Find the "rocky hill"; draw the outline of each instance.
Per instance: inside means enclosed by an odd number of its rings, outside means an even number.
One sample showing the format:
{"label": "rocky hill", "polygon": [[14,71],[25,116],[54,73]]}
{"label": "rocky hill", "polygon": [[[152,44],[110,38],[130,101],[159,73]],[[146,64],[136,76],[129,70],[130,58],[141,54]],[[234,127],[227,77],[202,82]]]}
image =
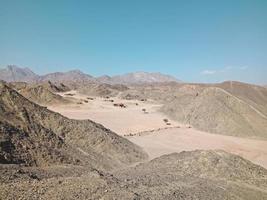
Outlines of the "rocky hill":
{"label": "rocky hill", "polygon": [[220,84],[216,84],[216,86],[221,88],[240,99],[241,100],[252,106],[267,116],[267,92],[266,88],[259,86],[240,82],[234,81],[228,81]]}
{"label": "rocky hill", "polygon": [[100,97],[109,96],[115,96],[119,94],[121,92],[128,90],[128,87],[124,86],[126,85],[116,84],[112,85],[108,84],[96,83],[92,83],[90,84],[82,85],[78,87],[78,91],[83,94],[95,96],[102,96]]}
{"label": "rocky hill", "polygon": [[1,155],[1,163],[25,163],[30,165],[34,164],[38,165],[55,164],[54,160],[61,163],[61,157],[67,157],[66,160],[72,160],[101,169],[111,169],[146,159],[146,154],[138,147],[127,140],[117,135],[104,127],[89,120],[71,120],[31,102],[24,97],[1,82],[0,85],[0,103],[1,141],[0,145]]}
{"label": "rocky hill", "polygon": [[[205,200],[209,199],[216,200],[234,200],[238,199],[247,200],[262,200],[267,198],[267,170],[248,161],[240,157],[219,150],[201,151],[197,151],[176,153],[160,157],[148,162],[140,164],[134,167],[118,170],[113,173],[107,173],[96,170],[90,172],[73,167],[71,169],[63,168],[30,171],[29,169],[23,169],[17,170],[15,167],[12,172],[1,173],[0,178],[5,177],[5,173],[9,175],[10,179],[1,180],[0,194],[5,199],[17,199],[18,197],[26,199],[113,199],[172,199],[195,200]],[[0,167],[1,172],[7,169]]]}
{"label": "rocky hill", "polygon": [[165,103],[169,102],[175,98],[176,94],[179,94],[179,89],[186,84],[182,83],[172,82],[168,82],[170,83],[157,83],[149,84],[133,85],[127,90],[120,94],[120,97],[126,99],[151,99],[158,102],[165,104]]}
{"label": "rocky hill", "polygon": [[49,82],[58,83],[85,83],[94,81],[94,78],[91,76],[82,72],[79,70],[70,70],[72,71],[64,72],[57,72],[44,75],[39,78],[39,81],[44,82],[51,81]]}
{"label": "rocky hill", "polygon": [[122,75],[112,76],[114,77],[104,76],[97,78],[98,81],[109,84],[127,84],[125,85],[134,84],[148,84],[155,83],[174,82],[179,82],[181,81],[172,76],[159,73],[139,72],[133,72],[135,73],[130,73]]}
{"label": "rocky hill", "polygon": [[23,89],[18,90],[18,92],[31,101],[41,105],[50,105],[61,104],[65,104],[70,103],[70,101],[61,96],[56,94],[52,92],[44,86],[42,85],[37,85],[35,86],[29,86]]}
{"label": "rocky hill", "polygon": [[70,90],[68,87],[61,83],[59,84],[55,84],[50,82],[40,83],[35,83],[15,82],[11,82],[7,84],[12,88],[14,89],[28,99],[36,103],[41,105],[62,104],[70,103],[71,102],[67,99],[55,93],[58,92],[65,92]]}
{"label": "rocky hill", "polygon": [[9,82],[35,82],[38,80],[39,76],[33,72],[28,68],[20,68],[14,65],[8,65],[6,68],[2,69],[0,69],[0,80],[3,80]]}
{"label": "rocky hill", "polygon": [[[107,199],[183,199],[188,200],[225,199],[241,199],[248,200],[252,199],[259,200],[267,198],[267,170],[238,156],[218,150],[184,152],[165,155],[147,162],[147,155],[137,146],[100,125],[88,120],[71,120],[36,104],[31,102],[1,81],[0,86],[0,196],[4,199]],[[225,98],[223,89],[215,87],[201,88],[182,86],[179,91],[187,90],[187,95],[191,94],[195,98],[203,98],[207,102],[211,96],[216,103],[217,96],[220,100]],[[236,106],[238,100],[226,97],[229,106],[240,109],[241,112],[247,113],[246,106]],[[247,115],[251,121],[256,116]],[[198,94],[194,93],[197,88]],[[142,163],[136,165],[137,161]]]}
{"label": "rocky hill", "polygon": [[240,157],[221,151],[198,151],[177,153],[163,156],[155,159],[147,163],[141,164],[136,167],[117,172],[117,176],[121,179],[126,179],[130,186],[130,190],[133,190],[142,199],[150,198],[153,199],[263,199],[267,197],[266,188],[267,190],[267,183],[266,179],[267,175],[267,170],[248,161]]}
{"label": "rocky hill", "polygon": [[104,75],[96,78],[98,82],[103,83],[109,84],[112,83],[112,77],[107,75]]}
{"label": "rocky hill", "polygon": [[33,72],[28,68],[21,68],[14,65],[10,65],[3,69],[0,69],[0,80],[3,80],[7,82],[18,82],[37,83],[50,82],[59,84],[63,83],[73,83],[71,84],[78,83],[86,83],[90,82],[95,81],[93,77],[80,71],[81,70],[73,70],[66,72],[57,72],[44,75],[38,75]]}
{"label": "rocky hill", "polygon": [[151,99],[164,105],[160,110],[175,120],[185,123],[190,124],[194,127],[201,130],[213,133],[245,137],[260,138],[267,138],[267,89],[263,87],[244,83],[231,81],[218,84],[198,84],[176,83],[166,83],[149,85],[135,86],[121,93],[120,97],[127,99]]}
{"label": "rocky hill", "polygon": [[75,89],[79,88],[80,86],[92,83],[98,84],[121,85],[123,84],[128,85],[133,85],[161,83],[177,82],[181,82],[181,81],[172,76],[160,73],[138,72],[130,73],[121,75],[113,76],[108,76],[106,75],[96,78],[90,75],[84,73],[79,70],[73,70],[66,72],[59,72],[51,73],[44,75],[38,75],[34,73],[28,68],[22,68],[12,65],[10,65],[5,68],[0,70],[0,80],[3,80],[7,82],[20,82],[37,83],[41,83],[50,81],[52,83],[63,84]]}
{"label": "rocky hill", "polygon": [[66,92],[71,90],[68,86],[62,83],[53,83],[50,81],[46,82],[40,84],[43,86],[44,86],[44,87],[52,92],[56,93],[61,92]]}
{"label": "rocky hill", "polygon": [[190,92],[187,91],[176,95],[174,99],[164,105],[161,110],[163,112],[175,119],[184,123],[193,125],[196,128],[207,132],[244,137],[261,138],[267,138],[267,118],[263,110],[264,109],[259,110],[260,106],[266,109],[267,104],[259,104],[260,99],[254,100],[252,104],[250,101],[250,97],[244,97],[240,98],[236,95],[218,87],[205,86],[207,87],[196,88]]}

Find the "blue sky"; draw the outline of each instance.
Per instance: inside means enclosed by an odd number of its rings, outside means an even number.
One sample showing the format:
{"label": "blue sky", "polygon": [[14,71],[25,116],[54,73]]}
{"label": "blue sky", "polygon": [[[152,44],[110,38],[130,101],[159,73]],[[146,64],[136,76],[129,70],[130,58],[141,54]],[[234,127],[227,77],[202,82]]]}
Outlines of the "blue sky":
{"label": "blue sky", "polygon": [[30,67],[34,72],[42,74],[49,72],[77,69],[96,76],[105,74],[112,75],[135,71],[155,71],[170,74],[185,81],[196,82],[218,82],[226,80],[237,80],[260,84],[267,84],[267,0],[261,0],[119,0],[76,0],[70,1],[30,0],[0,0],[0,66],[3,67],[8,64],[14,64],[25,67]]}

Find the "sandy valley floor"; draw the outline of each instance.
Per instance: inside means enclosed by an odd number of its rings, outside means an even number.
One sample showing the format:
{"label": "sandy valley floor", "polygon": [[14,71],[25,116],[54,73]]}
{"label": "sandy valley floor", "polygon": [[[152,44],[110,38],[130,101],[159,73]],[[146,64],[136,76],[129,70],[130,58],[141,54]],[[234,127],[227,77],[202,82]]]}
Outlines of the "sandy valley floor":
{"label": "sandy valley floor", "polygon": [[[181,124],[168,119],[171,125],[167,125],[162,119],[168,118],[157,111],[161,105],[150,102],[144,102],[133,100],[124,100],[116,98],[107,99],[93,96],[94,100],[88,100],[88,103],[79,104],[75,103],[71,105],[60,105],[47,107],[51,110],[61,113],[69,118],[76,119],[90,119],[105,126],[120,135],[125,135],[138,133],[140,132],[153,130],[161,128],[169,128],[174,127],[181,126]],[[77,94],[73,91],[68,93],[74,93],[73,99],[74,98],[78,100],[77,102],[82,102],[82,100],[87,100],[88,96]],[[117,103],[123,103],[127,108],[116,107],[112,105]],[[146,115],[141,109],[146,109]],[[110,102],[110,100],[114,100],[114,102]]]}
{"label": "sandy valley floor", "polygon": [[[163,120],[168,118],[156,110],[161,106],[150,101],[146,102],[131,100],[123,100],[116,98],[105,99],[105,98],[94,97],[94,100],[88,100],[87,96],[78,94],[71,92],[75,94],[72,98],[73,98],[77,101],[70,105],[60,105],[47,107],[50,109],[73,119],[90,119],[103,125],[117,133],[126,137],[131,141],[140,146],[153,158],[168,153],[199,149],[222,149],[239,155],[255,163],[263,166],[267,169],[267,141],[263,141],[259,140],[240,138],[229,136],[219,135],[202,132],[168,119],[171,125],[167,125]],[[122,103],[127,106],[125,108],[115,107],[113,103]],[[144,107],[148,113],[145,114],[142,110]],[[77,104],[77,102],[83,102],[82,104]],[[83,101],[87,99],[88,103]],[[110,100],[114,100],[114,102],[110,102]]]}

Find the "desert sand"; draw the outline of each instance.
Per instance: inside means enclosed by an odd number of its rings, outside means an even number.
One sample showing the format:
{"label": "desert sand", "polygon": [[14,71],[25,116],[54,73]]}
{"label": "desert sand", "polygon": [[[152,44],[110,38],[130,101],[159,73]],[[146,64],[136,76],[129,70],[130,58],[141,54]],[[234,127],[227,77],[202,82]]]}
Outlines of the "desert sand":
{"label": "desert sand", "polygon": [[[95,100],[88,100],[86,95],[78,94],[74,91],[72,91],[67,93],[75,94],[72,98],[75,103],[68,105],[64,105],[48,106],[49,109],[60,113],[65,116],[72,119],[89,119],[101,124],[115,132],[120,135],[136,134],[136,133],[164,128],[170,128],[180,126],[182,125],[177,122],[173,121],[169,119],[163,114],[157,111],[162,105],[156,103],[151,100],[145,102],[134,100],[128,100],[120,99],[116,97],[105,98],[97,97],[89,97]],[[112,105],[117,103],[123,103],[127,108],[116,107]],[[170,125],[166,125],[163,119],[168,119]],[[66,93],[59,93],[60,95],[65,96]],[[142,109],[146,109],[147,114],[143,112]],[[85,104],[84,100],[89,101]],[[83,104],[76,104],[80,102]],[[115,102],[110,102],[112,100]]]}
{"label": "desert sand", "polygon": [[129,140],[138,145],[142,147],[149,155],[151,159],[162,155],[171,153],[175,152],[188,151],[200,149],[205,150],[219,149],[224,150],[230,153],[236,154],[245,158],[249,160],[266,168],[267,166],[267,141],[256,140],[252,139],[239,138],[237,137],[220,135],[203,132],[194,129],[182,128],[173,128],[175,129],[162,130],[151,133],[144,134],[140,136],[136,136],[128,137]]}
{"label": "desert sand", "polygon": [[[166,154],[175,152],[188,151],[199,149],[211,150],[214,149],[219,149],[239,155],[255,163],[267,168],[267,141],[214,134],[209,133],[197,130],[187,125],[176,122],[169,119],[157,110],[162,106],[151,100],[144,102],[133,100],[128,100],[120,99],[116,97],[107,99],[98,97],[92,97],[94,100],[88,100],[88,103],[84,102],[87,98],[88,96],[77,94],[74,90],[68,93],[76,94],[70,98],[72,98],[74,104],[68,105],[49,106],[48,108],[72,119],[89,119],[97,122],[105,126],[120,135],[122,135],[134,143],[142,147],[149,155],[151,159]],[[113,103],[122,103],[127,106],[125,108],[115,107]],[[162,119],[168,119],[171,125],[167,125]],[[148,113],[146,115],[142,110],[144,107]],[[64,92],[59,94],[63,96],[66,96]],[[83,102],[82,104],[76,104],[79,102]],[[110,100],[114,100],[114,102],[110,102]]]}

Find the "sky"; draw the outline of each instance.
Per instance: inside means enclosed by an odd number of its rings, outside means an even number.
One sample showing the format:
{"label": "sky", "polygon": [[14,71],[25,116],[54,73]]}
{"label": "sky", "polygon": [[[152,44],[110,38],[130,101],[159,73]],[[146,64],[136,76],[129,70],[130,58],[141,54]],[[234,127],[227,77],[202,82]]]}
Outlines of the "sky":
{"label": "sky", "polygon": [[227,80],[234,80],[260,84],[267,84],[267,0],[111,0],[22,0],[0,0],[0,66],[4,67],[9,64],[13,64],[23,67],[28,67],[38,74],[59,71],[67,71],[73,69],[79,69],[84,72],[95,76],[99,76],[104,74],[113,75],[137,71],[159,72],[172,75],[184,81],[193,82],[219,82]]}

